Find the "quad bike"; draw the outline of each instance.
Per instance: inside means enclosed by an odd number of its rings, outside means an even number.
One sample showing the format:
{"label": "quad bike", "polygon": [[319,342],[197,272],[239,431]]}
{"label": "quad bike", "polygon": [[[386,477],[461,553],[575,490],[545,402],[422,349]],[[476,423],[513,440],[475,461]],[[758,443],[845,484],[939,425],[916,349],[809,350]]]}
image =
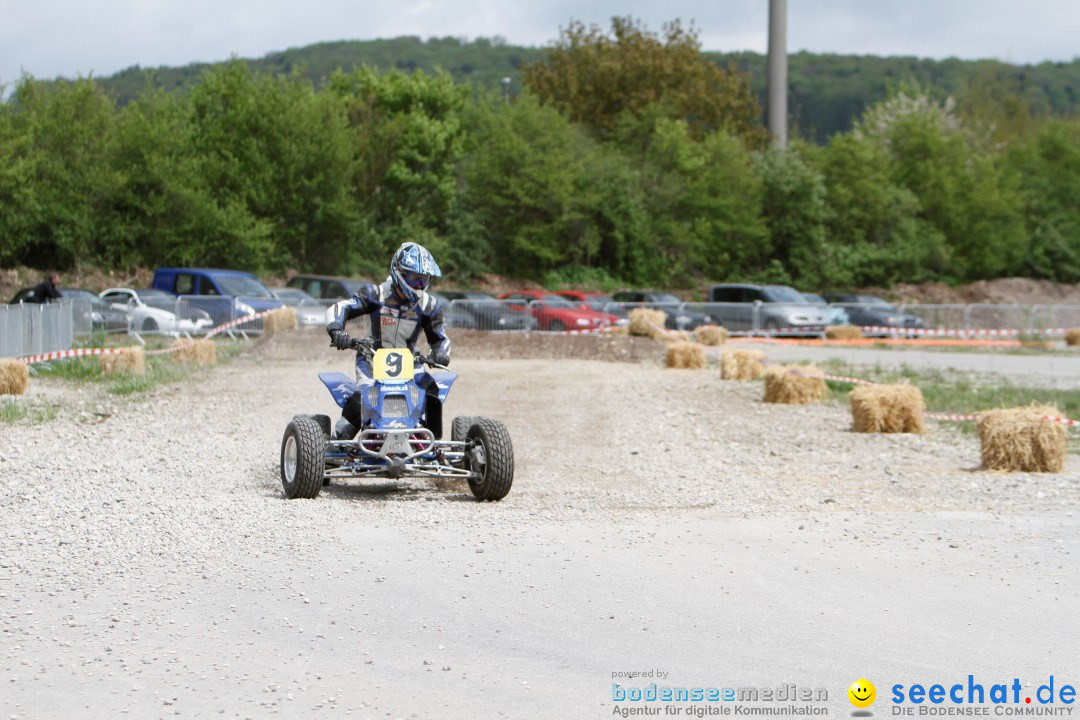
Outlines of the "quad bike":
{"label": "quad bike", "polygon": [[[341,408],[356,394],[360,395],[362,424],[358,433],[353,439],[333,439],[329,415],[296,415],[287,426],[282,440],[280,466],[282,484],[287,498],[315,498],[331,479],[425,477],[466,479],[474,496],[481,500],[502,500],[511,488],[514,471],[514,456],[510,437],[503,423],[486,417],[460,416],[453,420],[450,440],[439,439],[427,425],[427,402],[444,402],[457,375],[423,354],[414,354],[406,348],[375,349],[372,338],[350,340],[349,348],[357,351],[357,382],[340,372],[323,372],[318,375]],[[433,369],[415,368],[416,361]]]}

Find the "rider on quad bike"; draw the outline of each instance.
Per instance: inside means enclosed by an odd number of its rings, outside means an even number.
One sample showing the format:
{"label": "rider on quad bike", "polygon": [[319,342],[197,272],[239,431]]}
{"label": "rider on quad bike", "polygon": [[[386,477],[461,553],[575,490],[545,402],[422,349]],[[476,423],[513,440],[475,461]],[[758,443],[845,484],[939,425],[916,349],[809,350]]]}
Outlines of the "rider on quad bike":
{"label": "rider on quad bike", "polygon": [[[441,271],[429,251],[417,243],[405,242],[395,252],[391,262],[390,275],[381,285],[365,284],[351,298],[338,302],[327,310],[327,328],[333,346],[339,349],[349,349],[350,339],[344,327],[348,320],[364,315],[369,315],[371,334],[376,348],[407,348],[412,352],[422,329],[431,348],[431,359],[445,367],[450,361],[451,342],[445,331],[443,303],[426,292],[432,277],[441,277]],[[334,428],[333,439],[352,439],[361,428],[361,397],[356,393],[346,403]],[[436,439],[442,436],[442,407],[435,387],[425,387],[425,423]],[[358,355],[357,372],[372,377],[372,368],[368,360]]]}

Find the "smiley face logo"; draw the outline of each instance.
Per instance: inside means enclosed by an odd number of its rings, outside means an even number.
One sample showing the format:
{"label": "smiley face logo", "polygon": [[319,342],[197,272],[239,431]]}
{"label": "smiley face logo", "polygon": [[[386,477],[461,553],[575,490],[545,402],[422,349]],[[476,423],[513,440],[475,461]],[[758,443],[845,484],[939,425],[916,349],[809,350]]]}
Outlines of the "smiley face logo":
{"label": "smiley face logo", "polygon": [[873,684],[862,677],[850,686],[847,693],[850,701],[856,708],[867,708],[876,700],[876,690]]}

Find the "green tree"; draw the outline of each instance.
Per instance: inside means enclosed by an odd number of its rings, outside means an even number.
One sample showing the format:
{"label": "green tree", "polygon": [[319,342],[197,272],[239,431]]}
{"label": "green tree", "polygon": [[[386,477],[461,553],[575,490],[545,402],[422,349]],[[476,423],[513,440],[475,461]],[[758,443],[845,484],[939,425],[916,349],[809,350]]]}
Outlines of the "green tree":
{"label": "green tree", "polygon": [[948,251],[942,234],[920,217],[921,206],[915,194],[894,179],[893,159],[884,146],[849,134],[836,135],[823,150],[815,155],[815,163],[823,174],[830,213],[827,222],[828,240],[820,263],[823,286],[839,289],[863,285],[888,284],[900,280],[914,282],[937,277],[947,271]]}
{"label": "green tree", "polygon": [[386,253],[402,241],[442,237],[450,232],[451,218],[461,220],[457,198],[457,166],[464,152],[463,112],[467,90],[456,85],[448,74],[441,72],[429,75],[418,71],[410,74],[394,70],[382,75],[366,67],[347,75],[337,73],[331,80],[331,90],[345,104],[358,166],[353,192],[356,200],[367,216],[368,240],[377,251],[368,253],[363,262],[382,265]]}
{"label": "green tree", "polygon": [[956,116],[951,102],[937,103],[923,95],[910,95],[900,92],[887,102],[870,109],[856,125],[855,136],[877,143],[890,155],[892,179],[917,197],[920,209],[919,216],[943,236],[948,252],[941,265],[941,279],[962,281],[989,278],[1017,270],[1026,251],[1027,239],[1021,215],[1022,205],[1015,174],[1009,171],[1000,153],[982,143],[967,130]]}
{"label": "green tree", "polygon": [[358,223],[348,191],[353,177],[352,147],[344,110],[331,96],[317,96],[309,81],[297,76],[255,76],[243,63],[236,61],[208,72],[190,94],[194,129],[192,145],[205,186],[212,191],[224,222],[217,236],[200,239],[207,254],[243,267],[280,268],[290,260],[306,267],[330,270],[352,240]]}
{"label": "green tree", "polygon": [[752,155],[740,140],[722,131],[711,133],[699,141],[692,138],[687,123],[665,117],[662,109],[656,108],[637,119],[625,118],[616,131],[617,142],[637,169],[647,221],[647,235],[651,240],[652,254],[661,258],[667,275],[725,278],[747,272],[765,262],[767,232],[761,212],[762,186]]}
{"label": "green tree", "polygon": [[1026,274],[1066,282],[1080,282],[1080,154],[1080,121],[1052,120],[1042,125],[1037,134],[1010,150],[1009,163],[1019,174],[1025,222],[1030,236],[1030,246],[1023,260],[1022,271]]}
{"label": "green tree", "polygon": [[[829,217],[824,180],[820,172],[801,157],[797,145],[788,150],[773,148],[759,155],[758,168],[761,175],[763,191],[762,212],[769,232],[768,249],[769,266],[763,268],[761,277],[766,280],[797,282],[806,286],[815,287],[827,282],[827,267],[822,261],[825,248],[826,226]],[[779,272],[782,267],[787,274]]]}
{"label": "green tree", "polygon": [[0,255],[36,266],[65,268],[92,258],[95,240],[102,229],[103,212],[121,179],[108,161],[116,139],[114,104],[94,81],[83,79],[72,82],[42,83],[25,76],[17,85],[12,99],[0,107],[0,207],[0,236],[5,238]]}
{"label": "green tree", "polygon": [[595,25],[587,27],[582,22],[571,22],[547,52],[546,59],[523,68],[523,83],[544,102],[553,104],[576,122],[584,123],[602,138],[610,136],[624,112],[635,116],[659,105],[669,117],[684,120],[695,138],[723,129],[758,147],[764,145],[767,135],[760,125],[760,110],[743,73],[722,69],[702,56],[697,31],[692,27],[684,29],[678,20],[664,25],[662,37],[649,31],[637,20],[615,17],[609,35]]}
{"label": "green tree", "polygon": [[477,108],[473,149],[463,166],[466,200],[486,232],[495,265],[501,271],[518,276],[539,277],[549,269],[566,264],[590,265],[600,249],[601,240],[592,215],[597,189],[590,179],[590,159],[596,155],[595,143],[552,107],[542,105],[528,94],[511,105],[490,101]]}

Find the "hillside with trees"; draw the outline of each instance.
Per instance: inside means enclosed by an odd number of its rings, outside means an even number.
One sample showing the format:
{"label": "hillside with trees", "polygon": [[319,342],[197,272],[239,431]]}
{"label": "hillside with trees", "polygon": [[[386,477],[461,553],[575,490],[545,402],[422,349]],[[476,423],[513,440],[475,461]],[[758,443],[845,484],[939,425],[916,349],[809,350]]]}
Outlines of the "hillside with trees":
{"label": "hillside with trees", "polygon": [[904,76],[824,141],[796,140],[787,151],[769,148],[752,75],[702,54],[696,34],[674,22],[655,33],[630,19],[617,19],[609,30],[570,25],[550,47],[520,67],[520,84],[507,96],[499,87],[460,81],[447,71],[384,69],[365,65],[314,79],[297,64],[289,72],[261,69],[239,59],[202,69],[177,92],[151,86],[122,103],[97,80],[43,82],[24,77],[0,111],[0,266],[129,268],[173,264],[217,265],[277,273],[287,269],[379,276],[395,246],[407,238],[425,243],[457,280],[487,272],[548,283],[635,284],[692,287],[705,281],[755,279],[822,289],[936,280],[952,284],[1012,275],[1080,282],[1080,120],[1034,102],[1025,87],[993,74],[956,90]]}
{"label": "hillside with trees", "polygon": [[[867,107],[884,100],[902,83],[913,83],[949,96],[978,95],[986,85],[1006,89],[1036,116],[1075,116],[1080,105],[1080,58],[1068,63],[1045,62],[1037,65],[1015,65],[992,60],[936,60],[907,57],[860,56],[795,52],[789,56],[790,112],[793,132],[821,144],[837,132],[847,132]],[[499,38],[437,38],[400,37],[389,39],[325,42],[268,54],[262,58],[242,60],[256,73],[290,73],[296,70],[319,86],[337,69],[347,73],[366,65],[384,72],[395,69],[409,72],[417,70],[430,74],[441,68],[459,84],[471,84],[484,89],[499,89],[503,78],[509,77],[514,93],[522,89],[522,69],[541,60],[549,48],[514,46]],[[193,85],[212,64],[194,64],[182,67],[129,68],[99,81],[122,105],[151,88],[173,90]],[[706,52],[701,53],[720,69],[735,68],[745,73],[752,91],[764,105],[766,70],[765,55],[751,52]]]}

